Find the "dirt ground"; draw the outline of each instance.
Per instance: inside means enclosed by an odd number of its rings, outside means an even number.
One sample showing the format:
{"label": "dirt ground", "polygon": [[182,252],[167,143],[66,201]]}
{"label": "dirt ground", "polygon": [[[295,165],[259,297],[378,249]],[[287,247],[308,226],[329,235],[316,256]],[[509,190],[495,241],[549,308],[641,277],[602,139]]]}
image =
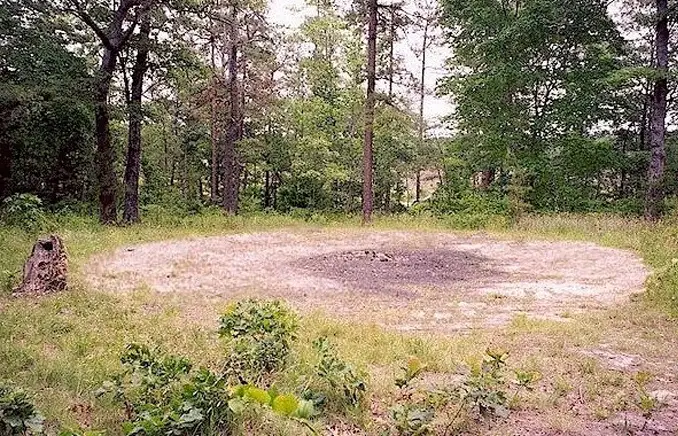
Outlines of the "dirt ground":
{"label": "dirt ground", "polygon": [[532,317],[567,320],[572,313],[603,309],[641,290],[648,271],[639,257],[629,252],[578,242],[525,242],[494,239],[484,234],[458,235],[443,233],[388,231],[373,231],[358,229],[259,233],[152,243],[121,248],[114,253],[95,257],[85,269],[88,281],[103,289],[116,292],[147,288],[163,293],[185,294],[210,300],[223,300],[247,296],[284,298],[302,312],[319,310],[337,318],[370,321],[395,330],[450,332],[474,328],[504,325],[520,312]]}

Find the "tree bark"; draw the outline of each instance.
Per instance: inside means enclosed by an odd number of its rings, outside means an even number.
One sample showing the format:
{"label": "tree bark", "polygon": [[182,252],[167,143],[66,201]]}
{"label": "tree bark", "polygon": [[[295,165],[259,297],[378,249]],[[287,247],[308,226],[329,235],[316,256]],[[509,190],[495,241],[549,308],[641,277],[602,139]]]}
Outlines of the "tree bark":
{"label": "tree bark", "polygon": [[67,256],[62,241],[58,235],[52,235],[48,238],[39,240],[34,244],[30,257],[27,260],[24,266],[22,283],[13,290],[13,294],[18,295],[42,295],[61,291],[67,288],[67,279],[68,267]]}
{"label": "tree bark", "polygon": [[213,34],[210,39],[211,60],[212,74],[211,83],[210,124],[211,131],[210,135],[211,139],[211,163],[210,186],[210,199],[213,204],[218,204],[219,188],[219,171],[220,149],[220,126],[218,120],[218,112],[220,107],[219,100],[218,84],[216,68],[215,49],[215,38]]}
{"label": "tree bark", "polygon": [[223,186],[223,207],[227,214],[233,215],[237,214],[238,200],[239,174],[238,162],[235,149],[240,129],[240,107],[241,97],[239,93],[238,80],[238,39],[237,18],[238,10],[235,4],[232,7],[230,26],[230,41],[228,65],[228,82],[227,86],[229,97],[229,110],[226,136],[222,153]]}
{"label": "tree bark", "polygon": [[[424,111],[426,91],[425,85],[426,71],[426,54],[428,46],[428,31],[429,23],[427,18],[424,23],[422,42],[422,55],[420,72],[419,95],[419,113],[418,140],[420,153],[423,151],[424,145],[425,123],[424,116]],[[416,175],[415,198],[415,202],[419,203],[421,199],[421,166],[417,163]]]}
{"label": "tree bark", "polygon": [[97,160],[97,174],[99,193],[100,217],[101,223],[110,224],[117,222],[117,177],[115,172],[116,154],[111,141],[108,99],[112,77],[115,70],[118,55],[125,45],[136,26],[136,19],[129,25],[127,29],[123,29],[124,22],[128,20],[130,12],[134,7],[149,8],[153,0],[121,0],[117,5],[116,9],[108,26],[105,30],[99,27],[96,21],[83,7],[79,1],[69,0],[70,4],[75,8],[75,13],[86,25],[92,29],[102,43],[103,53],[95,84],[94,94],[95,112],[95,122],[97,146],[96,154]]}
{"label": "tree bark", "polygon": [[139,45],[132,74],[132,80],[129,107],[128,106],[129,119],[128,146],[124,179],[125,183],[125,190],[123,219],[124,223],[135,223],[139,221],[139,183],[141,160],[141,143],[142,109],[143,80],[148,67],[148,57],[150,49],[150,38],[151,26],[149,18],[145,17],[140,26]]}
{"label": "tree bark", "polygon": [[648,171],[648,187],[645,204],[645,219],[653,221],[659,219],[662,212],[662,206],[664,195],[663,188],[664,172],[666,160],[665,139],[665,122],[667,107],[668,81],[668,43],[669,39],[668,18],[668,9],[667,0],[656,0],[656,14],[657,18],[655,40],[657,70],[658,74],[654,84],[650,125],[650,147],[651,153]]}
{"label": "tree bark", "polygon": [[363,151],[363,223],[370,223],[372,218],[373,204],[373,135],[375,103],[376,61],[377,14],[377,0],[368,0],[367,63],[367,86],[365,108],[365,125]]}
{"label": "tree bark", "polygon": [[118,52],[105,47],[98,74],[95,92],[95,118],[97,147],[96,151],[97,161],[97,176],[99,187],[100,221],[105,224],[114,224],[117,220],[117,207],[116,203],[117,191],[117,179],[115,171],[116,154],[111,142],[109,109],[108,104],[108,99],[112,77],[116,65]]}

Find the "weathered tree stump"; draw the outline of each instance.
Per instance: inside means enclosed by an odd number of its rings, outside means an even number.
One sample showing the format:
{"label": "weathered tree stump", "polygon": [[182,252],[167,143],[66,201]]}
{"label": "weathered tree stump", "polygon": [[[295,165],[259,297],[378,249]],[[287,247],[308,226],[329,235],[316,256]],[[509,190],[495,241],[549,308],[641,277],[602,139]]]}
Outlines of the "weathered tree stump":
{"label": "weathered tree stump", "polygon": [[51,235],[47,238],[38,240],[34,245],[30,256],[24,264],[22,283],[13,290],[13,294],[18,295],[41,295],[63,291],[67,286],[67,277],[68,267],[67,256],[61,238],[57,235]]}

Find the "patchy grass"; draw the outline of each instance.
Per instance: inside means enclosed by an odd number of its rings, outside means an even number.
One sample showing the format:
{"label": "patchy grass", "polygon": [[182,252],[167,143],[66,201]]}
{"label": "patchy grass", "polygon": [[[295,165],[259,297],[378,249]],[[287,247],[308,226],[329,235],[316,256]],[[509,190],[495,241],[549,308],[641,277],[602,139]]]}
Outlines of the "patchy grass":
{"label": "patchy grass", "polygon": [[[566,322],[539,320],[517,315],[506,328],[473,330],[465,334],[446,336],[397,334],[369,324],[357,325],[330,319],[323,312],[304,316],[290,369],[280,376],[280,387],[294,392],[311,372],[315,356],[310,342],[323,334],[336,344],[342,357],[369,373],[369,408],[350,416],[331,416],[325,419],[328,426],[344,420],[347,426],[359,425],[374,435],[382,431],[396,392],[394,380],[404,362],[414,354],[427,365],[427,377],[449,383],[476,366],[487,347],[509,350],[511,367],[541,374],[536,390],[520,394],[511,403],[515,415],[504,423],[476,423],[465,431],[497,434],[517,428],[607,429],[619,415],[638,414],[638,388],[633,376],[641,370],[651,373],[650,388],[678,389],[672,374],[678,350],[678,325],[671,316],[678,314],[678,267],[673,259],[678,258],[678,226],[673,221],[650,226],[641,221],[609,216],[529,216],[509,228],[499,219],[487,230],[500,237],[519,239],[551,239],[584,240],[636,251],[654,270],[647,295],[610,310],[566,314]],[[213,325],[186,322],[180,298],[160,299],[146,289],[118,296],[85,289],[80,270],[91,255],[127,244],[173,238],[302,227],[354,227],[360,223],[357,218],[311,216],[304,220],[280,216],[258,216],[227,218],[217,213],[177,219],[158,220],[131,227],[102,227],[90,218],[62,217],[52,219],[50,227],[62,235],[70,255],[74,277],[72,289],[62,294],[36,299],[14,299],[8,295],[36,235],[13,228],[0,228],[0,363],[0,380],[10,380],[30,391],[52,427],[108,429],[108,434],[118,434],[123,411],[109,401],[95,398],[93,392],[119,368],[119,356],[125,344],[133,341],[155,344],[174,353],[190,356],[196,363],[218,369],[225,350],[217,335],[217,316],[227,302],[217,303]],[[380,229],[452,230],[459,227],[459,216],[452,222],[426,217],[379,217],[373,226]],[[637,356],[636,361],[623,368],[613,368],[594,354],[600,350],[613,354]],[[291,432],[285,425],[273,422],[265,430],[273,435]],[[663,423],[660,412],[652,418]]]}

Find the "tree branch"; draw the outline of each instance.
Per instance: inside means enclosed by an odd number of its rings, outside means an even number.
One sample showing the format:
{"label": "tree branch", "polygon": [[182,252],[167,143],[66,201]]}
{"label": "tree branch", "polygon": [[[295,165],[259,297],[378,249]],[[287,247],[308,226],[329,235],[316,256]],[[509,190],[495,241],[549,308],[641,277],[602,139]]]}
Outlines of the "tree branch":
{"label": "tree branch", "polygon": [[84,9],[78,0],[67,0],[76,8],[73,11],[84,23],[94,31],[97,36],[102,42],[105,47],[109,49],[113,49],[113,46],[108,36],[101,28],[91,17]]}

